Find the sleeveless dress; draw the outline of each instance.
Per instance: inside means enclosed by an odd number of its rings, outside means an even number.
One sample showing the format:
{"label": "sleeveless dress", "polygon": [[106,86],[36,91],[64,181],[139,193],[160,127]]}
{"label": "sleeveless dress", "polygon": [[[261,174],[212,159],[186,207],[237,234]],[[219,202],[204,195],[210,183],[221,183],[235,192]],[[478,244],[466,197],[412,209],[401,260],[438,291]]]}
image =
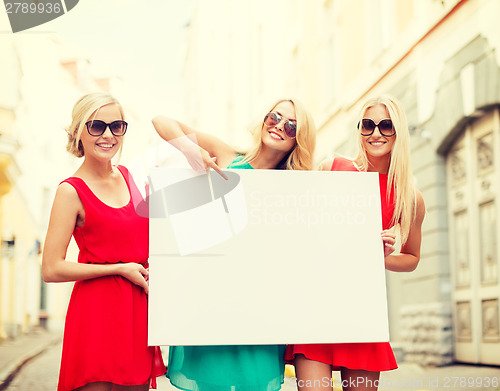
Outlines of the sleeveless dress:
{"label": "sleeveless dress", "polygon": [[[148,347],[147,336],[147,296],[142,288],[117,274],[75,282],[70,300],[66,317],[58,391],[72,390],[90,383],[100,381],[110,382],[122,385],[137,385],[148,384],[151,377],[154,388],[156,377],[165,373],[165,367],[158,347]],[[132,262],[139,263],[147,267],[149,246],[149,220],[136,214],[132,194],[140,196],[139,192],[124,166],[117,167],[125,179],[130,195],[130,201],[124,207],[118,208],[111,207],[99,200],[81,178],[71,177],[63,181],[70,184],[76,189],[85,210],[85,221],[83,226],[74,228],[73,236],[79,248],[78,263],[111,264]]]}
{"label": "sleeveless dress", "polygon": [[[290,364],[294,363],[295,354],[302,354],[308,359],[321,362],[332,365],[333,370],[340,370],[340,366],[351,369],[359,369],[377,372],[395,369],[398,367],[391,347],[388,342],[375,343],[348,343],[326,344],[306,344],[288,345],[286,349],[285,361]],[[392,190],[387,198],[387,175],[379,174],[379,181],[382,210],[382,217],[383,229],[387,229],[391,227],[391,222],[394,210],[394,203],[393,192]],[[339,157],[335,157],[330,171],[358,171],[351,160]]]}
{"label": "sleeveless dress", "polygon": [[[279,390],[284,380],[284,345],[229,345],[225,346],[170,346],[167,376],[175,387],[183,390],[202,391],[272,391]],[[241,162],[245,156],[238,155],[227,168],[242,169],[254,169],[248,162]]]}

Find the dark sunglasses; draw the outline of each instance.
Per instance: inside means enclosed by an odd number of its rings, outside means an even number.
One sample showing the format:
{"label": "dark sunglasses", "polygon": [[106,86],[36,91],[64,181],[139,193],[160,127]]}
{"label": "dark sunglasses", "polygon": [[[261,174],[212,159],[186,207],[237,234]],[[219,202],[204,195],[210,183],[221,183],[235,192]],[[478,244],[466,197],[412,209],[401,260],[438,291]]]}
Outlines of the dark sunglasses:
{"label": "dark sunglasses", "polygon": [[363,118],[358,125],[358,129],[361,124],[361,135],[365,136],[369,136],[373,134],[376,127],[378,127],[380,134],[385,137],[390,137],[396,134],[393,124],[391,119],[383,119],[377,124],[371,119],[367,118]]}
{"label": "dark sunglasses", "polygon": [[94,121],[89,121],[85,124],[87,128],[88,132],[91,136],[101,136],[106,130],[109,125],[111,133],[115,136],[123,136],[126,132],[128,124],[125,121],[121,120],[114,121],[110,123],[106,123],[100,120],[92,120]]}
{"label": "dark sunglasses", "polygon": [[283,128],[286,135],[290,138],[296,138],[297,124],[275,112],[269,112],[264,119],[264,124],[268,126],[274,126],[278,124],[283,120],[285,120]]}

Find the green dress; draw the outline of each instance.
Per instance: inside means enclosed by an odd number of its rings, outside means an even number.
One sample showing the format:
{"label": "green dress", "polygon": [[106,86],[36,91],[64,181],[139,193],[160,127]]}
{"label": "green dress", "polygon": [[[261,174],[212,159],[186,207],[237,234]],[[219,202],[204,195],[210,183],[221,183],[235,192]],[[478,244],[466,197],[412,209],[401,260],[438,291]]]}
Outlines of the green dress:
{"label": "green dress", "polygon": [[[284,357],[285,345],[228,345],[226,346],[172,346],[169,350],[168,371],[166,375],[174,386],[182,390],[203,391],[275,391],[280,389],[284,379]],[[227,168],[254,169],[248,162],[241,162],[243,155],[238,155]]]}

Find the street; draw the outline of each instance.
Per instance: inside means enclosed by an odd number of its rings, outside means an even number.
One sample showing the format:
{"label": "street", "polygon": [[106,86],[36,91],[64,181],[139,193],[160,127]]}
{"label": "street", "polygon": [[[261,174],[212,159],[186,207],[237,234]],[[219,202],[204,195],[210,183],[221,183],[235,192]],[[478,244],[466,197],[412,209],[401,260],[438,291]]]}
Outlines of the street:
{"label": "street", "polygon": [[50,347],[45,351],[36,357],[27,362],[20,370],[7,388],[10,391],[18,390],[27,391],[33,391],[56,390],[57,385],[62,344],[60,343]]}
{"label": "street", "polygon": [[[468,365],[455,365],[442,367],[424,368],[416,364],[402,363],[397,371],[390,371],[382,374],[379,389],[383,391],[411,390],[448,391],[464,390],[471,391],[495,391],[500,390],[500,368],[495,367]],[[24,365],[6,389],[8,391],[52,391],[56,390],[57,385],[61,351],[61,343],[51,346],[39,355],[33,358]],[[168,379],[163,376],[158,378],[158,391],[173,391],[178,389],[171,385]],[[296,383],[294,378],[287,377],[280,391],[297,391]],[[339,372],[334,372],[335,378],[334,391],[341,391]],[[166,352],[165,348],[164,357]]]}
{"label": "street", "polygon": [[[52,391],[56,390],[57,386],[62,344],[59,343],[50,347],[40,355],[32,359],[25,364],[17,374],[10,384],[6,389],[8,391]],[[172,386],[167,378],[163,376],[157,379],[158,387],[158,391],[178,391],[178,389]],[[287,378],[282,389],[284,391],[291,391],[296,390],[292,380]]]}
{"label": "street", "polygon": [[[62,344],[52,346],[44,352],[26,363],[15,377],[6,390],[11,391],[54,391],[57,387]],[[158,390],[166,391],[177,390],[175,387],[171,386],[169,381],[164,377],[158,377]]]}

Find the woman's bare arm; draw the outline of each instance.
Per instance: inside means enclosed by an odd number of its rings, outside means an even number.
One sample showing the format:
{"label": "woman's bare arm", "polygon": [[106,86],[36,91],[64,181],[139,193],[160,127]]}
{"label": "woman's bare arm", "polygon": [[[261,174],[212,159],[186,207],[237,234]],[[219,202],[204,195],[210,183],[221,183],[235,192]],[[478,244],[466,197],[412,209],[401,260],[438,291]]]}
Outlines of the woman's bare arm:
{"label": "woman's bare arm", "polygon": [[67,249],[79,214],[83,207],[80,199],[76,191],[70,184],[62,183],[57,190],[52,209],[42,257],[42,271],[44,282],[63,282],[83,280],[112,275],[119,275],[144,288],[148,293],[148,285],[146,279],[149,273],[142,265],[135,263],[123,263],[107,265],[87,264],[71,262],[66,261]]}
{"label": "woman's bare arm", "polygon": [[153,118],[152,122],[158,134],[166,141],[170,143],[184,154],[193,168],[198,171],[208,168],[212,168],[224,176],[221,167],[227,167],[235,157],[237,153],[235,149],[218,138],[214,136],[201,132],[199,132],[180,122],[171,118],[160,115]]}
{"label": "woman's bare arm", "polygon": [[387,270],[398,272],[409,272],[415,270],[420,259],[420,252],[422,233],[422,225],[425,214],[425,206],[423,198],[420,192],[416,191],[416,216],[410,227],[408,238],[405,244],[403,245],[399,254],[390,255],[385,258],[385,266]]}

